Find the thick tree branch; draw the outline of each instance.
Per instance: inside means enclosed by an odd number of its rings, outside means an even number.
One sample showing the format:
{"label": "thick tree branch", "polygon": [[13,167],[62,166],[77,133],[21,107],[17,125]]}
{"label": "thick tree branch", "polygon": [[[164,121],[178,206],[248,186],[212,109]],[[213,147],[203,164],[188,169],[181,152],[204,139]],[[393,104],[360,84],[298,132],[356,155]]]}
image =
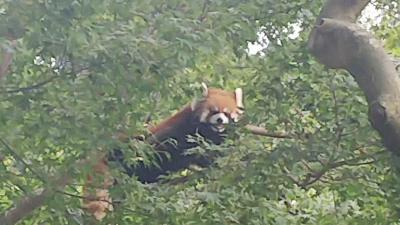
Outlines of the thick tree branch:
{"label": "thick tree branch", "polygon": [[0,215],[0,224],[9,225],[15,224],[20,220],[37,208],[41,206],[47,198],[47,197],[51,196],[51,192],[50,189],[44,189],[41,193],[27,197],[26,197],[16,204],[16,206],[2,215]]}
{"label": "thick tree branch", "polygon": [[373,127],[378,131],[386,147],[397,154],[400,154],[400,79],[398,75],[394,64],[390,57],[384,50],[378,41],[373,38],[369,33],[353,23],[367,4],[369,0],[328,0],[323,8],[315,26],[310,35],[308,46],[310,51],[316,58],[321,63],[330,68],[347,70],[353,76],[365,95],[369,106],[369,117]]}
{"label": "thick tree branch", "polygon": [[29,215],[36,209],[40,207],[44,204],[46,200],[53,196],[56,190],[64,188],[68,184],[68,179],[64,176],[60,176],[62,177],[54,182],[54,184],[50,184],[44,189],[37,194],[33,194],[30,196],[25,197],[17,203],[16,203],[15,207],[9,210],[3,214],[0,214],[0,224],[5,225],[13,225],[25,217]]}
{"label": "thick tree branch", "polygon": [[[44,188],[42,190],[38,190],[37,193],[32,193],[31,195],[23,197],[19,202],[15,203],[15,206],[4,213],[0,214],[0,225],[13,225],[18,223],[19,221],[28,216],[35,210],[44,205],[47,200],[51,198],[57,193],[64,189],[66,185],[70,184],[72,180],[72,177],[69,171],[71,171],[75,168],[80,168],[89,162],[86,160],[80,160],[74,164],[69,166],[64,170],[59,172],[59,176],[50,177],[47,181]],[[93,154],[91,158],[95,158],[97,157]]]}
{"label": "thick tree branch", "polygon": [[14,204],[14,207],[5,212],[0,214],[0,225],[13,225],[18,223],[19,221],[28,216],[35,210],[39,208],[45,204],[47,200],[48,200],[58,193],[62,193],[66,185],[71,185],[73,178],[70,171],[76,170],[94,162],[98,162],[100,157],[101,158],[104,156],[96,150],[91,152],[88,159],[80,160],[70,165],[66,168],[58,172],[58,175],[48,178],[44,188],[28,196],[23,197],[19,202]]}

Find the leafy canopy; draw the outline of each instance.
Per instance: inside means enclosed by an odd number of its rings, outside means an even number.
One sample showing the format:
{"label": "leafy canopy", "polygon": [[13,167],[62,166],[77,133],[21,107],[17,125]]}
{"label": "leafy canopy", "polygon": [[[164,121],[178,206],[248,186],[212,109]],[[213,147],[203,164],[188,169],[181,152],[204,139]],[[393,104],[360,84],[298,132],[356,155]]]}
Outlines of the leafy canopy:
{"label": "leafy canopy", "polygon": [[[205,82],[212,86],[230,89],[240,86],[245,90],[246,122],[264,127],[275,132],[285,131],[295,135],[294,139],[277,139],[252,135],[241,127],[223,146],[202,146],[207,151],[223,151],[225,156],[218,159],[214,167],[198,172],[189,171],[172,175],[178,177],[188,175],[186,182],[176,184],[142,185],[133,179],[129,179],[117,169],[112,171],[120,184],[112,188],[112,194],[118,203],[102,224],[248,224],[400,224],[397,218],[400,180],[390,166],[390,156],[382,147],[366,116],[367,107],[362,94],[351,77],[344,72],[327,70],[313,60],[306,50],[307,37],[321,6],[321,1],[222,0],[218,1],[102,0],[0,0],[0,44],[6,47],[10,45],[10,39],[18,39],[13,62],[7,75],[0,85],[0,138],[9,145],[0,145],[0,212],[6,211],[20,198],[52,184],[50,177],[59,175],[59,171],[68,170],[75,179],[63,192],[59,193],[19,224],[87,224],[93,219],[84,215],[81,209],[81,189],[88,168],[74,166],[78,160],[86,158],[95,151],[105,151],[119,145],[127,150],[126,145],[112,138],[117,130],[136,135],[145,133],[144,121],[150,112],[155,123],[166,117],[199,94],[200,83]],[[384,39],[387,50],[395,56],[400,56],[398,15],[400,5],[394,1],[383,1],[375,4],[384,14],[383,22],[372,28],[378,38]],[[248,42],[257,42],[259,34],[264,34],[269,40],[268,47],[259,54],[248,55]],[[149,149],[137,143],[128,155],[143,154]],[[299,27],[301,32],[294,39],[291,34]]]}

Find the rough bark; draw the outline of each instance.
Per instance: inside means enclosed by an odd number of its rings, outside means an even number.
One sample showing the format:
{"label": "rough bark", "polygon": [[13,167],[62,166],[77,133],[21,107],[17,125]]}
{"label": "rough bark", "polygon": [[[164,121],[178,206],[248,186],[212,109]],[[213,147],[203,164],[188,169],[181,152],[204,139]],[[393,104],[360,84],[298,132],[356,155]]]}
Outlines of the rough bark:
{"label": "rough bark", "polygon": [[310,51],[316,58],[321,63],[330,68],[337,69],[345,69],[354,77],[359,86],[365,94],[369,109],[369,118],[373,127],[378,131],[386,147],[396,154],[400,154],[400,79],[396,71],[396,67],[392,60],[377,40],[373,38],[371,34],[361,28],[354,23],[364,8],[369,2],[369,0],[327,0],[322,10],[310,35],[308,46]]}

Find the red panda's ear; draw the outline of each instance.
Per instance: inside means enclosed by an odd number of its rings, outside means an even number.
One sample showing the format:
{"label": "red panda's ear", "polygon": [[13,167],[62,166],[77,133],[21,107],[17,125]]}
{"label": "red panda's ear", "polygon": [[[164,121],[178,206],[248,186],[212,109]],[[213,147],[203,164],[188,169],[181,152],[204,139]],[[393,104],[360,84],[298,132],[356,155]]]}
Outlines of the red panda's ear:
{"label": "red panda's ear", "polygon": [[244,110],[243,99],[243,92],[241,88],[236,88],[235,91],[236,104],[237,106],[240,110]]}
{"label": "red panda's ear", "polygon": [[208,95],[208,89],[207,85],[203,82],[201,83],[203,90],[203,97],[207,97]]}

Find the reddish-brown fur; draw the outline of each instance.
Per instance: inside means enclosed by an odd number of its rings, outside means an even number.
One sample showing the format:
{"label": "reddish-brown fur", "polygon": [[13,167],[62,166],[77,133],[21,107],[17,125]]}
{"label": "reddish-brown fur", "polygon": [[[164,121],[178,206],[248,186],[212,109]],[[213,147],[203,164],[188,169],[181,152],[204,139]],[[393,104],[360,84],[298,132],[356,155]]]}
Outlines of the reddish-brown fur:
{"label": "reddish-brown fur", "polygon": [[[147,183],[156,182],[159,176],[188,167],[191,164],[197,164],[205,167],[211,163],[210,158],[204,156],[184,154],[186,150],[197,146],[197,143],[187,141],[187,137],[191,135],[194,136],[199,134],[206,140],[216,144],[221,144],[225,133],[212,129],[214,125],[209,122],[212,116],[218,114],[224,115],[231,120],[231,115],[238,115],[243,113],[243,110],[236,101],[235,93],[219,89],[213,88],[208,89],[205,87],[203,98],[185,107],[158,125],[149,128],[151,136],[146,139],[149,143],[154,144],[157,151],[167,153],[169,156],[162,154],[155,158],[158,167],[149,167],[140,163],[134,166],[127,165],[123,160],[122,152],[118,150],[115,151],[111,158],[121,164],[129,175],[135,176],[142,182]],[[87,210],[101,219],[105,214],[108,205],[93,201],[85,203]],[[97,166],[102,168],[96,172],[102,174],[107,178],[108,170],[107,162],[102,159]],[[103,187],[107,189],[111,184],[107,181]],[[107,197],[100,196],[98,197],[110,199],[107,191]],[[170,138],[174,140],[174,143],[169,142]]]}
{"label": "reddish-brown fur", "polygon": [[195,130],[199,124],[195,120],[201,116],[200,114],[206,110],[208,110],[212,113],[221,112],[225,109],[227,109],[231,112],[235,112],[237,108],[235,97],[234,93],[220,89],[210,88],[208,91],[208,95],[203,99],[199,101],[195,104],[194,108],[190,105],[188,105],[184,108],[172,116],[165,120],[160,123],[159,125],[151,127],[149,130],[158,141],[164,141],[164,139],[173,138],[184,138],[188,135],[194,135]]}
{"label": "reddish-brown fur", "polygon": [[189,108],[191,107],[186,107],[182,110],[181,110],[168,119],[165,120],[158,125],[156,126],[151,126],[149,129],[150,133],[155,134],[162,131],[162,130],[167,129],[172,126],[173,128],[174,124],[176,124],[180,123],[182,120],[182,118],[186,118],[188,116],[192,113],[192,110]]}

